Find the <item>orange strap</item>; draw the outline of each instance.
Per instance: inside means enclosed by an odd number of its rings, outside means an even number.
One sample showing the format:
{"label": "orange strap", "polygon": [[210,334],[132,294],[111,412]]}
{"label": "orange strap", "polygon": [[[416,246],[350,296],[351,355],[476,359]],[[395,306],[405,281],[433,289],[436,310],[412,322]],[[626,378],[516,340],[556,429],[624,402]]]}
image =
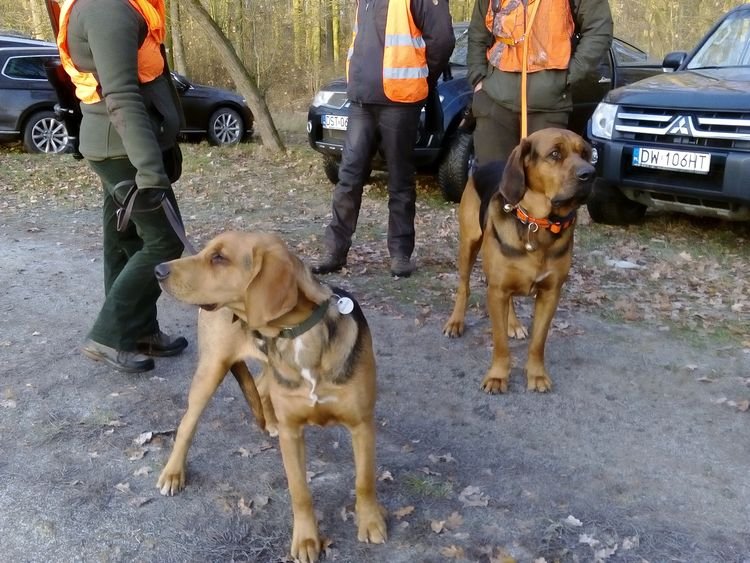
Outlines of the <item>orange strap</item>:
{"label": "orange strap", "polygon": [[532,30],[532,26],[539,6],[542,0],[529,0],[527,7],[531,9],[524,31],[523,42],[523,51],[521,81],[521,139],[526,138],[528,133],[527,83],[528,59],[528,46]]}

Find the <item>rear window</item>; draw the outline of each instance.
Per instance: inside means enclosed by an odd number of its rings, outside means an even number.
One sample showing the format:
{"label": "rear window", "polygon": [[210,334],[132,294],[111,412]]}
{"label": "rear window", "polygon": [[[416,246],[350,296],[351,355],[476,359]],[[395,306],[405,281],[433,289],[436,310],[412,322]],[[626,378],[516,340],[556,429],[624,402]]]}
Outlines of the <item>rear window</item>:
{"label": "rear window", "polygon": [[47,76],[44,67],[44,63],[48,61],[57,61],[59,57],[52,55],[25,55],[21,56],[15,56],[8,59],[5,64],[2,70],[2,74],[10,79],[23,80],[47,80]]}

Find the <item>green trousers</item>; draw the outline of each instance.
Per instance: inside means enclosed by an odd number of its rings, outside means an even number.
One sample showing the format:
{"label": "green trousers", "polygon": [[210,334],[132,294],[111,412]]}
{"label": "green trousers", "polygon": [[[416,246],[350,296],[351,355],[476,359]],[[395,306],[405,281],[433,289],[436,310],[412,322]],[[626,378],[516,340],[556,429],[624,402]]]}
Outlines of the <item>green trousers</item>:
{"label": "green trousers", "polygon": [[[154,267],[162,262],[178,258],[182,254],[183,244],[173,230],[162,208],[147,212],[133,212],[126,230],[120,233],[116,227],[116,205],[112,196],[113,187],[123,180],[134,180],[136,171],[127,158],[115,158],[98,161],[87,161],[101,179],[103,190],[103,260],[105,301],[88,336],[98,343],[125,351],[135,351],[136,339],[156,333],[159,329],[156,304],[161,292],[154,274]],[[167,196],[179,214],[173,191],[169,189]]]}

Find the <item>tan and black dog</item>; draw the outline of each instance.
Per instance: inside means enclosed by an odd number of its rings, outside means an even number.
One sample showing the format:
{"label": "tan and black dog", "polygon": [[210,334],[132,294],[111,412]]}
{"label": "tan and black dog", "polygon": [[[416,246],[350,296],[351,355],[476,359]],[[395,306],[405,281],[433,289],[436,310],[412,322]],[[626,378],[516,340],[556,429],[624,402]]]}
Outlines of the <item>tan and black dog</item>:
{"label": "tan and black dog", "polygon": [[356,474],[356,511],[359,541],[381,543],[387,539],[385,512],[377,501],[375,486],[375,432],[376,368],[370,331],[360,306],[348,295],[320,284],[280,238],[272,234],[228,232],[215,237],[199,254],[158,265],[155,272],[163,289],[181,301],[201,306],[199,329],[199,367],[191,384],[187,411],[179,426],[173,451],[157,483],[163,494],[173,494],[184,485],[185,459],[200,414],[229,369],[243,357],[261,357],[267,364],[258,383],[266,429],[278,435],[290,493],[294,520],[290,556],[305,563],[318,560],[321,546],[311,495],[306,480],[304,425],[342,424],[351,432]]}
{"label": "tan and black dog", "polygon": [[482,388],[489,393],[507,392],[511,364],[507,337],[526,338],[527,332],[516,316],[512,299],[513,295],[535,295],[533,325],[526,366],[527,389],[543,392],[551,390],[551,380],[544,364],[545,345],[550,325],[558,304],[562,287],[568,275],[571,263],[577,211],[590,193],[596,171],[591,163],[591,148],[580,136],[567,130],[550,128],[532,133],[513,150],[506,165],[493,162],[477,169],[468,181],[459,206],[459,253],[458,260],[459,282],[453,312],[442,330],[446,336],[462,336],[472,267],[481,248],[483,266],[488,286],[487,300],[493,332],[493,352],[491,365],[482,382]]}

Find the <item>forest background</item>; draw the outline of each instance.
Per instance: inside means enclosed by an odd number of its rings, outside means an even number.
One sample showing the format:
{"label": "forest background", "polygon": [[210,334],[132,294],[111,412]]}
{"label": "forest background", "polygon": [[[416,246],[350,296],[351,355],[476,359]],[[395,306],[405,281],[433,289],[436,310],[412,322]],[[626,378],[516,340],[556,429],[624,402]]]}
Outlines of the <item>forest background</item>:
{"label": "forest background", "polygon": [[[169,51],[174,70],[197,82],[224,87],[236,88],[235,74],[224,65],[214,36],[210,36],[195,18],[193,6],[201,5],[229,42],[271,110],[304,109],[315,91],[330,78],[343,75],[346,52],[349,44],[356,2],[352,0],[181,0],[166,0],[170,17]],[[644,50],[655,60],[660,60],[668,52],[678,50],[689,51],[719,16],[727,10],[744,2],[735,0],[610,0],[616,36]],[[0,30],[11,30],[50,40],[52,33],[43,0],[0,0]],[[469,21],[475,0],[449,0],[454,22]]]}

